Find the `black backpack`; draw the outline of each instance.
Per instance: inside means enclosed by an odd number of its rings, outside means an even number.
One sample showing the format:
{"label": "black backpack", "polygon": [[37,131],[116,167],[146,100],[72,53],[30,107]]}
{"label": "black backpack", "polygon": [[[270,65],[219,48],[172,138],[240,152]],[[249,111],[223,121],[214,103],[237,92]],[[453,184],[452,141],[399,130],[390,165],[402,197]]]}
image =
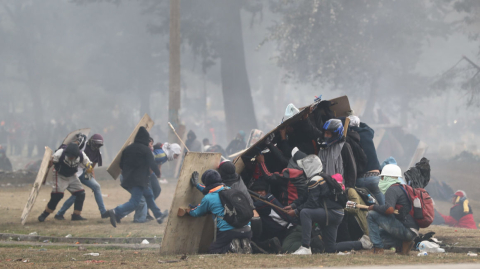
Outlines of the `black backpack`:
{"label": "black backpack", "polygon": [[368,195],[370,195],[375,198],[373,194],[366,188],[362,188],[356,187],[354,188],[357,193],[364,202],[368,206],[377,204],[378,206],[378,201],[375,199],[375,203],[373,204],[369,203],[368,200]]}
{"label": "black backpack", "polygon": [[348,200],[346,193],[338,182],[330,176],[323,174],[321,175],[327,183],[328,186],[330,190],[330,193],[328,197],[333,201],[337,203],[343,207],[341,208],[345,208]]}
{"label": "black backpack", "polygon": [[240,191],[236,189],[225,188],[225,189],[219,192],[220,200],[224,208],[224,214],[223,218],[227,223],[236,228],[241,228],[248,224],[253,217],[254,216],[253,211],[248,199],[245,194]]}

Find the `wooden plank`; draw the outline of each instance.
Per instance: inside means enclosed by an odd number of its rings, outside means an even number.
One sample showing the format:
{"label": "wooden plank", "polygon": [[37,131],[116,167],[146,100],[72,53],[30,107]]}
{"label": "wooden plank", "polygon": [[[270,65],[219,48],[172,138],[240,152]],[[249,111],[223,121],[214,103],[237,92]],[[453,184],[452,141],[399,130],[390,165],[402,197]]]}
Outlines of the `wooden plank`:
{"label": "wooden plank", "polygon": [[352,112],[350,105],[349,100],[347,96],[343,96],[329,100],[334,104],[330,106],[330,110],[334,113],[335,117],[348,117]]}
{"label": "wooden plank", "polygon": [[375,132],[373,140],[374,145],[375,149],[378,149],[378,147],[380,144],[385,134],[386,130],[384,129],[377,129],[379,130],[375,130]]}
{"label": "wooden plank", "polygon": [[185,254],[195,254],[205,251],[213,240],[213,234],[214,228],[211,215],[195,218],[188,216],[178,217],[175,213],[180,208],[188,207],[189,204],[199,204],[204,195],[190,184],[191,175],[195,171],[199,172],[200,176],[208,169],[215,169],[221,161],[221,153],[204,153],[188,152],[185,157],[180,174],[172,203],[171,208],[161,245],[160,254],[164,255]]}
{"label": "wooden plank", "polygon": [[72,132],[66,136],[62,143],[63,144],[67,145],[67,144],[71,143],[77,134],[80,133],[84,134],[87,138],[88,139],[89,134],[91,130],[90,128],[83,128]]}
{"label": "wooden plank", "polygon": [[134,129],[124,144],[111,163],[107,169],[107,172],[115,179],[117,179],[121,173],[120,164],[120,162],[123,150],[129,145],[134,142],[135,137],[140,127],[145,127],[149,132],[154,125],[154,121],[150,118],[148,114],[145,114]]}
{"label": "wooden plank", "polygon": [[408,168],[416,166],[414,165],[422,159],[425,154],[427,149],[428,149],[428,145],[424,142],[423,141],[419,141],[417,148],[412,158],[408,167]]}
{"label": "wooden plank", "polygon": [[21,224],[24,225],[32,208],[35,203],[38,194],[44,180],[48,173],[48,164],[50,160],[53,153],[53,152],[49,147],[45,147],[45,151],[39,171],[38,171],[36,179],[33,185],[33,187],[28,200],[23,211],[21,218]]}

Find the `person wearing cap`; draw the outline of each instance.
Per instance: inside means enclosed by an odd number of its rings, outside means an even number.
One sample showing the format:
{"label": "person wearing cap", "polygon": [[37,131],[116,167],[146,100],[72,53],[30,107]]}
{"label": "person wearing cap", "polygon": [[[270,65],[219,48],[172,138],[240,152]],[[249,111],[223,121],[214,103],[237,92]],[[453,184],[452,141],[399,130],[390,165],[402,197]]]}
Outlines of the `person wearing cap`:
{"label": "person wearing cap", "polygon": [[[79,176],[80,182],[84,185],[88,187],[92,190],[102,218],[108,218],[108,214],[103,201],[103,197],[101,191],[101,187],[99,183],[95,180],[95,176],[93,172],[91,179],[85,178],[85,169],[81,169],[77,175],[80,174]],[[102,166],[102,158],[101,154],[100,149],[103,145],[104,140],[100,134],[94,134],[86,143],[85,148],[83,151],[92,163],[93,168],[98,164],[99,167]],[[78,197],[73,195],[66,200],[61,208],[57,213],[54,218],[58,220],[65,220],[64,215],[69,208],[73,205]]]}
{"label": "person wearing cap", "polygon": [[199,183],[199,175],[196,171],[193,173],[190,181],[191,185],[199,190],[205,195],[202,199],[200,204],[197,206],[187,210],[188,214],[193,217],[200,217],[210,213],[212,214],[212,218],[216,221],[216,238],[209,248],[209,253],[214,254],[224,254],[228,252],[250,254],[251,250],[250,240],[252,236],[251,226],[247,225],[241,228],[235,228],[223,219],[224,215],[224,207],[221,202],[219,192],[228,187],[223,184],[220,174],[214,170],[206,170],[201,177],[201,179],[204,185]]}
{"label": "person wearing cap", "polygon": [[262,197],[266,201],[277,206],[276,208],[260,200],[255,200],[254,205],[257,212],[260,217],[262,226],[260,235],[258,236],[254,235],[254,243],[259,247],[269,253],[277,253],[281,251],[282,247],[281,243],[282,243],[294,226],[293,222],[298,223],[295,217],[291,217],[278,208],[283,208],[282,204],[270,193],[268,193],[268,184],[264,179],[259,179],[254,182],[250,189]]}
{"label": "person wearing cap", "polygon": [[453,196],[453,206],[450,210],[450,215],[448,216],[444,215],[437,211],[439,215],[443,218],[446,225],[453,227],[472,229],[478,229],[474,219],[472,209],[468,201],[466,193],[462,190],[457,190]]}
{"label": "person wearing cap", "polygon": [[74,209],[72,216],[72,221],[85,220],[81,215],[85,198],[85,191],[77,175],[79,166],[87,169],[86,173],[93,173],[93,167],[91,162],[84,152],[80,151],[79,146],[75,143],[70,143],[64,148],[58,149],[53,155],[49,163],[49,167],[54,166],[53,171],[51,171],[52,187],[51,197],[43,213],[38,218],[39,222],[44,222],[49,215],[55,211],[56,207],[64,195],[65,189],[71,192],[72,196],[75,196]]}
{"label": "person wearing cap", "polygon": [[262,176],[270,185],[274,196],[278,198],[280,202],[284,207],[295,203],[299,203],[307,197],[307,179],[302,168],[299,167],[297,162],[308,156],[297,148],[293,148],[291,155],[294,156],[289,161],[288,166],[280,173],[270,173],[265,164],[265,157],[260,153],[256,158],[256,160],[259,165]]}
{"label": "person wearing cap", "polygon": [[[381,178],[379,185],[380,190],[385,190],[385,205],[372,205],[368,207],[369,212],[367,219],[369,230],[369,235],[374,247],[373,253],[378,254],[383,254],[383,248],[389,249],[394,246],[398,252],[404,255],[408,255],[414,243],[414,238],[418,236],[419,227],[413,218],[409,213],[412,207],[411,202],[400,182],[399,177],[402,177],[401,169],[397,165],[389,164],[382,169],[380,176]],[[398,214],[394,212],[398,209]]]}
{"label": "person wearing cap", "polygon": [[302,235],[301,246],[292,254],[299,255],[312,255],[311,246],[312,224],[317,223],[322,231],[322,239],[324,243],[325,252],[330,253],[349,250],[359,250],[365,248],[370,248],[371,244],[367,236],[358,241],[342,242],[336,243],[337,234],[337,230],[344,216],[344,208],[330,196],[331,192],[326,180],[329,175],[322,173],[323,167],[322,163],[319,157],[315,155],[310,155],[298,161],[298,165],[304,170],[308,180],[308,195],[299,205],[293,204],[285,208],[290,216],[296,216],[300,218],[302,229]]}
{"label": "person wearing cap", "polygon": [[221,162],[217,170],[221,176],[222,180],[223,183],[227,186],[233,189],[236,189],[244,193],[252,207],[252,209],[254,208],[253,201],[244,182],[241,177],[241,176],[236,173],[236,168],[234,164],[230,161],[226,160],[228,161],[225,161]]}

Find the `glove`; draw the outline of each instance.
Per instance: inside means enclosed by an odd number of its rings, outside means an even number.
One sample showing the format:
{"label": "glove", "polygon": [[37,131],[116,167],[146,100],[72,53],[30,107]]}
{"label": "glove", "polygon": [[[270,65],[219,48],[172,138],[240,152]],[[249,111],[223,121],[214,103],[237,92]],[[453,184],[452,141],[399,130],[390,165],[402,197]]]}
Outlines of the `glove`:
{"label": "glove", "polygon": [[196,187],[199,183],[199,174],[196,170],[195,172],[193,172],[191,177],[190,182],[193,187]]}
{"label": "glove", "polygon": [[93,167],[91,163],[88,163],[86,166],[86,173],[88,174],[92,174],[94,168]]}
{"label": "glove", "polygon": [[271,134],[266,138],[265,143],[267,145],[271,144],[271,143],[275,137],[275,134],[273,133]]}

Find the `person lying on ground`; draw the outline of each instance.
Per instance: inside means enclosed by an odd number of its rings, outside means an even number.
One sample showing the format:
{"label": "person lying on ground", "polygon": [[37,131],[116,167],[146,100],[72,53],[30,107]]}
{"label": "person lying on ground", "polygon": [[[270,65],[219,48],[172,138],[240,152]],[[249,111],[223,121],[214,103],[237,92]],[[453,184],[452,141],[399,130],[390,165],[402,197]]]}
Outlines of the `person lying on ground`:
{"label": "person lying on ground", "polygon": [[338,119],[332,119],[327,121],[323,127],[324,135],[324,141],[321,145],[318,155],[324,166],[324,173],[328,175],[341,174],[344,179],[344,185],[347,187],[354,187],[356,180],[356,165],[352,150],[349,144],[345,141],[343,123]]}
{"label": "person lying on ground", "polygon": [[[374,247],[373,253],[378,254],[383,254],[383,248],[388,249],[392,247],[396,248],[397,252],[404,255],[408,255],[414,243],[414,238],[418,236],[419,227],[413,218],[409,213],[412,206],[410,200],[398,179],[401,174],[401,169],[397,165],[389,164],[384,167],[381,174],[381,185],[383,181],[388,182],[383,186],[388,186],[385,195],[385,205],[372,205],[368,207],[369,212],[367,218],[370,239]],[[394,210],[398,210],[398,214],[394,214]],[[379,187],[382,189],[382,185]]]}
{"label": "person lying on ground", "polygon": [[335,198],[332,198],[333,193],[330,189],[329,185],[326,180],[333,180],[327,178],[329,175],[321,173],[323,166],[319,157],[315,155],[310,155],[299,161],[299,166],[304,170],[306,175],[309,180],[308,185],[308,197],[304,199],[300,205],[294,204],[285,208],[290,216],[295,216],[300,217],[302,228],[302,244],[298,250],[292,254],[303,255],[313,254],[310,247],[313,222],[317,223],[321,228],[325,252],[332,253],[339,251],[367,249],[371,247],[370,241],[366,235],[359,241],[344,242],[338,243],[336,241],[338,227],[342,221],[344,214],[343,206],[337,202]]}
{"label": "person lying on ground", "polygon": [[82,220],[87,220],[81,216],[81,213],[85,198],[85,192],[77,174],[79,167],[86,168],[89,174],[93,173],[93,166],[89,159],[84,152],[80,151],[79,146],[75,143],[70,143],[64,148],[58,149],[53,155],[49,163],[49,168],[53,166],[54,167],[50,174],[52,181],[52,190],[50,199],[43,213],[38,218],[38,220],[43,223],[49,214],[54,212],[58,204],[63,197],[66,189],[71,192],[72,196],[76,196],[74,203],[74,211],[71,217],[73,221]]}
{"label": "person lying on ground", "polygon": [[450,210],[450,215],[448,216],[444,215],[437,211],[434,213],[437,214],[438,213],[444,220],[445,224],[449,226],[454,227],[472,229],[478,229],[474,219],[472,209],[468,201],[467,196],[465,192],[461,190],[457,190],[453,197],[453,206]]}
{"label": "person lying on ground", "polygon": [[7,171],[12,171],[12,165],[9,158],[8,158],[6,154],[6,150],[0,146],[0,170]]}
{"label": "person lying on ground", "polygon": [[235,228],[223,219],[224,215],[224,207],[221,202],[219,192],[227,188],[222,182],[220,174],[214,170],[208,170],[203,173],[201,179],[204,185],[200,185],[197,171],[193,173],[191,179],[191,185],[199,190],[205,195],[199,205],[191,209],[186,209],[190,216],[196,217],[200,217],[210,213],[212,214],[212,218],[216,221],[216,238],[209,248],[209,253],[214,254],[224,254],[228,252],[237,253],[251,253],[251,249],[250,240],[252,236],[251,226],[247,225],[241,228]]}
{"label": "person lying on ground", "polygon": [[116,223],[120,221],[128,212],[131,212],[137,208],[141,201],[142,197],[145,197],[147,205],[153,212],[156,219],[159,224],[163,223],[164,219],[169,215],[167,210],[162,213],[155,203],[155,202],[152,190],[149,186],[150,179],[149,181],[150,170],[154,172],[158,178],[160,175],[160,171],[157,164],[155,162],[153,154],[148,146],[150,137],[148,132],[142,125],[139,129],[132,144],[126,147],[123,151],[120,163],[120,167],[122,170],[123,182],[121,183],[122,187],[129,191],[131,195],[130,200],[126,203],[118,206],[114,209],[108,210],[108,212],[112,226],[116,227]]}
{"label": "person lying on ground", "polygon": [[245,132],[243,131],[239,131],[239,132],[235,137],[229,144],[226,149],[226,154],[229,156],[236,153],[241,151],[245,149],[246,147],[245,136]]}
{"label": "person lying on ground", "polygon": [[270,173],[265,164],[265,160],[262,154],[257,155],[256,160],[260,165],[260,169],[262,176],[270,185],[274,196],[278,198],[280,202],[283,206],[291,205],[293,203],[297,203],[307,197],[307,179],[303,170],[298,166],[297,162],[307,156],[307,155],[296,148],[294,148],[292,152],[292,156],[286,169],[283,170],[282,173]]}
{"label": "person lying on ground", "polygon": [[[102,218],[108,218],[108,214],[103,201],[100,184],[95,180],[95,175],[93,171],[91,178],[86,178],[86,169],[81,169],[76,173],[82,184],[88,187],[92,190]],[[102,166],[102,157],[100,152],[100,148],[102,147],[104,142],[103,137],[99,134],[94,134],[87,142],[83,151],[92,163],[93,169],[98,164],[99,167]],[[66,200],[61,208],[57,213],[54,218],[58,220],[65,220],[64,215],[69,208],[74,204],[78,196],[73,195],[68,199]],[[81,145],[83,143],[77,140],[76,142],[80,142]]]}
{"label": "person lying on ground", "polygon": [[260,217],[262,226],[261,232],[258,236],[254,234],[254,243],[260,248],[269,253],[277,253],[281,252],[281,244],[285,238],[293,229],[294,225],[293,223],[298,223],[297,219],[291,217],[282,210],[278,209],[283,207],[279,201],[270,193],[268,193],[268,183],[264,180],[257,180],[250,189],[259,195],[268,202],[277,206],[278,208],[272,206],[256,198],[254,203],[256,211]]}
{"label": "person lying on ground", "polygon": [[378,185],[380,178],[380,166],[377,155],[375,147],[373,140],[374,136],[374,130],[365,123],[360,121],[360,119],[356,116],[349,116],[350,120],[349,128],[359,134],[360,138],[359,143],[365,154],[367,158],[367,162],[365,167],[358,177],[356,183],[356,187],[363,187],[368,189],[375,197],[379,204],[379,205],[383,205],[385,202],[385,198],[383,193],[379,190]]}

